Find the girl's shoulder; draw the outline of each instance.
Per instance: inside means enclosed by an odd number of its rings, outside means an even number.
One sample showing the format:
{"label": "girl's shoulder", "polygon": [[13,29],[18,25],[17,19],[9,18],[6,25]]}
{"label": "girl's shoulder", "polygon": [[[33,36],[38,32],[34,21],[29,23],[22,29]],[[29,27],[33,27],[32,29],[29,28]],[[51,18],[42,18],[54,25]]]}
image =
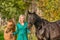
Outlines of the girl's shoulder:
{"label": "girl's shoulder", "polygon": [[[23,22],[27,25],[28,25],[28,22]],[[16,25],[20,25],[19,21]]]}
{"label": "girl's shoulder", "polygon": [[19,21],[16,25],[17,26],[21,25],[20,24]]}

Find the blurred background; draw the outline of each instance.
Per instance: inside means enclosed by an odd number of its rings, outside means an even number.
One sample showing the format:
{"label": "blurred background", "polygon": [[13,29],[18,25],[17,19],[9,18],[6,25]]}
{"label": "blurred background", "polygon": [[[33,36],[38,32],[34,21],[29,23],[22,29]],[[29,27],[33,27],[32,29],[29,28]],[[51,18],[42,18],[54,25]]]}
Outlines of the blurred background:
{"label": "blurred background", "polygon": [[[56,22],[54,21],[60,20],[60,0],[0,0],[0,39],[3,40],[4,40],[3,36],[3,32],[6,25],[7,20],[11,18],[13,18],[13,21],[14,19],[16,23],[17,23],[19,15],[21,14],[25,14],[27,17],[27,13],[28,9],[30,12],[34,12],[35,11],[37,15],[38,15],[43,18],[51,22]],[[32,29],[31,34],[28,35],[29,39],[30,40],[37,40],[35,33],[35,29],[33,25]],[[33,31],[33,29],[34,29],[34,30]]]}

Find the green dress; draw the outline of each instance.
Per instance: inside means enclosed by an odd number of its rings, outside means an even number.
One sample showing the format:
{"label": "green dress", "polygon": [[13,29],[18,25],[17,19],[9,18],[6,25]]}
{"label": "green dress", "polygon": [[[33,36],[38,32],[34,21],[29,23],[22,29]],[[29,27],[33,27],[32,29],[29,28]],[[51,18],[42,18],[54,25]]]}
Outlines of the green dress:
{"label": "green dress", "polygon": [[18,22],[16,26],[17,28],[16,32],[13,33],[13,35],[16,35],[17,33],[17,40],[28,40],[28,35],[26,34],[30,33],[30,30],[26,27],[28,27],[28,23],[26,22],[24,22],[24,25],[22,25],[19,23]]}

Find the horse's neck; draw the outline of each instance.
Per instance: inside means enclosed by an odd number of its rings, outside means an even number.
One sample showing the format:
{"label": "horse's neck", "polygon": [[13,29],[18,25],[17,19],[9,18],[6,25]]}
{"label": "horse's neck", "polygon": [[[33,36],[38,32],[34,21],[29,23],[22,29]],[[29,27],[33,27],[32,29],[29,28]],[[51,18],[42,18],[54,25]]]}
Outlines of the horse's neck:
{"label": "horse's neck", "polygon": [[36,19],[35,23],[34,24],[36,28],[43,26],[41,24],[43,23],[41,19]]}
{"label": "horse's neck", "polygon": [[43,28],[41,27],[45,25],[49,22],[47,20],[43,19],[37,19],[34,24],[36,28]]}
{"label": "horse's neck", "polygon": [[43,19],[37,15],[35,15],[35,19],[36,17],[34,24],[36,28],[40,28],[44,25],[48,23],[48,21],[44,19]]}

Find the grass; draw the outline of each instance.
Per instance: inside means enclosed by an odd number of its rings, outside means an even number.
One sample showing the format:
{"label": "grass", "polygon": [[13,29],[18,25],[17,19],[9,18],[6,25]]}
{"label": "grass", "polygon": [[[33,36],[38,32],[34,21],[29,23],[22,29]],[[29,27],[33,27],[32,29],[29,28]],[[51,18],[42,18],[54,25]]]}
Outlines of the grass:
{"label": "grass", "polygon": [[29,40],[37,40],[37,38],[35,34],[29,34],[28,37]]}
{"label": "grass", "polygon": [[[31,34],[29,34],[28,37],[29,40],[37,40],[37,38],[35,34],[33,33]],[[0,40],[4,40],[4,34],[2,28],[0,28]]]}
{"label": "grass", "polygon": [[0,40],[4,40],[3,34],[4,33],[0,31]]}
{"label": "grass", "polygon": [[[29,35],[29,40],[37,40],[36,37],[37,36],[31,35]],[[0,31],[0,40],[4,40],[4,39],[3,35],[4,37],[3,32]]]}

